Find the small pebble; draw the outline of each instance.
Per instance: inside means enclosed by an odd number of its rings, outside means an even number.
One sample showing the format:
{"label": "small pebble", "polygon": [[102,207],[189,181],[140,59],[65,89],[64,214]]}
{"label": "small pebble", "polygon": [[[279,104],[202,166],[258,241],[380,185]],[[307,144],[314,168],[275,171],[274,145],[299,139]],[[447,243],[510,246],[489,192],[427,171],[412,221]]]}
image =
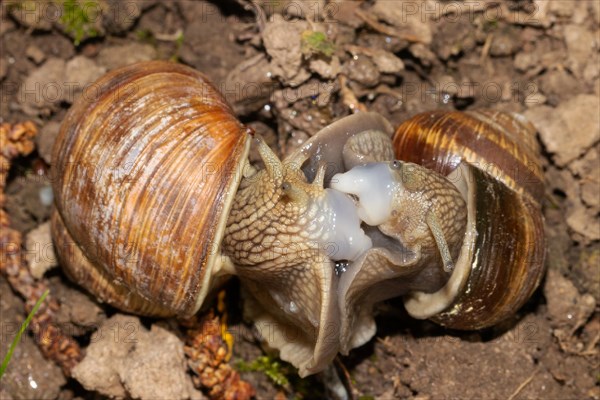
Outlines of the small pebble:
{"label": "small pebble", "polygon": [[34,45],[31,45],[27,47],[26,52],[26,56],[34,62],[34,63],[39,65],[41,63],[46,59],[46,56],[44,52],[38,47]]}
{"label": "small pebble", "polygon": [[46,271],[58,265],[51,236],[50,223],[47,222],[30,231],[26,236],[25,243],[27,251],[26,256],[33,276],[38,279],[42,278]]}

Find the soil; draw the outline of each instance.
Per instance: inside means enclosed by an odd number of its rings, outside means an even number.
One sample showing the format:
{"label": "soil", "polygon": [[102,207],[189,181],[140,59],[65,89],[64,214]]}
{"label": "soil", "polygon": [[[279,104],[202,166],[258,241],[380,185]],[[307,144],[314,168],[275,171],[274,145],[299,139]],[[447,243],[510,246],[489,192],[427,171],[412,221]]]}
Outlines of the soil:
{"label": "soil", "polygon": [[[600,2],[548,0],[491,2],[421,1],[214,1],[97,0],[75,2],[83,14],[65,8],[69,1],[2,1],[0,28],[0,123],[34,122],[39,129],[33,154],[13,161],[6,189],[6,209],[13,228],[23,234],[24,251],[34,276],[48,286],[60,306],[54,322],[80,345],[86,357],[70,377],[41,354],[30,331],[14,353],[0,390],[1,399],[59,398],[100,398],[104,396],[204,398],[210,388],[195,389],[184,358],[184,329],[176,320],[158,320],[126,316],[92,299],[83,289],[74,286],[56,265],[47,225],[51,208],[51,147],[67,109],[97,77],[117,67],[142,60],[171,59],[203,71],[228,98],[240,120],[257,130],[280,155],[288,154],[331,121],[360,109],[378,111],[396,125],[419,112],[433,109],[462,110],[485,108],[523,113],[537,128],[547,186],[543,204],[548,242],[545,279],[524,308],[499,326],[476,332],[449,331],[429,322],[408,317],[399,299],[386,302],[377,307],[377,337],[339,360],[338,370],[347,375],[346,389],[357,399],[497,399],[600,399],[600,65]],[[331,378],[324,374],[300,380],[289,365],[279,364],[278,371],[289,379],[285,383],[246,366],[265,354],[248,323],[242,320],[238,285],[234,281],[226,287],[229,329],[235,340],[230,364],[253,386],[257,399],[335,397]],[[3,358],[25,314],[24,300],[0,276],[2,332],[0,354]],[[309,44],[301,38],[305,31],[322,32],[325,39]]]}

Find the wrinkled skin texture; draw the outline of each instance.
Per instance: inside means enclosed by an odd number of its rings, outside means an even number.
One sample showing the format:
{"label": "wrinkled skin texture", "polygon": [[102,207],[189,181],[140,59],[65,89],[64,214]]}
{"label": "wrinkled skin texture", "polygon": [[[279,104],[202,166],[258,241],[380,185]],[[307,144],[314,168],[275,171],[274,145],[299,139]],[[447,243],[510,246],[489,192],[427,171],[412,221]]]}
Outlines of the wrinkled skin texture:
{"label": "wrinkled skin texture", "polygon": [[325,186],[326,167],[320,164],[311,183],[301,169],[309,155],[299,152],[282,164],[263,142],[258,141],[259,151],[267,168],[243,180],[229,215],[222,251],[232,259],[244,287],[250,294],[245,310],[270,346],[280,349],[281,357],[298,367],[301,377],[323,370],[340,350],[345,353],[369,340],[376,331],[371,311],[375,302],[417,290],[433,291],[443,285],[450,275],[441,268],[440,254],[451,260],[456,256],[465,227],[466,216],[464,200],[454,186],[443,177],[416,165],[383,160],[391,154],[391,140],[380,131],[374,130],[358,134],[343,147],[344,166],[385,161],[394,182],[392,213],[389,219],[378,227],[363,226],[373,241],[373,247],[366,251],[356,260],[346,263],[346,272],[339,273],[325,243],[331,239],[316,221],[328,212]]}

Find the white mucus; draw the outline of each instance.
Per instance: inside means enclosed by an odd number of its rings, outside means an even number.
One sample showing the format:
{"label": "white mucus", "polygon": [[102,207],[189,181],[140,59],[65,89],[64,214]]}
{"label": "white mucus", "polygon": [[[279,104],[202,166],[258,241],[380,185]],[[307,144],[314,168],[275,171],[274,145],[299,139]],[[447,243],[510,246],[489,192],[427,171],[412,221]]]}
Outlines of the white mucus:
{"label": "white mucus", "polygon": [[368,225],[375,226],[382,224],[390,218],[392,211],[393,192],[398,184],[393,178],[389,165],[386,163],[373,163],[362,166],[357,166],[346,172],[337,174],[332,177],[331,183],[331,187],[337,191],[357,196],[359,200],[357,211],[358,217]]}
{"label": "white mucus", "polygon": [[356,260],[359,256],[372,247],[372,241],[360,227],[361,223],[354,203],[348,195],[332,189],[326,189],[326,195],[320,207],[319,215],[312,221],[320,232],[321,245],[326,248],[329,257],[333,260]]}

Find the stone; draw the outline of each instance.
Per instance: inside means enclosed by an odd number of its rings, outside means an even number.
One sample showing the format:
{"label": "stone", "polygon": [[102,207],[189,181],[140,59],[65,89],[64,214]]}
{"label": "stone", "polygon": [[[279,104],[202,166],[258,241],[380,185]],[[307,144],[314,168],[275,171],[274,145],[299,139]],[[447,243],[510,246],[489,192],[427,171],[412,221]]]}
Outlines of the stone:
{"label": "stone", "polygon": [[513,54],[518,51],[521,45],[518,30],[513,28],[510,26],[505,29],[503,29],[494,34],[489,51],[491,56],[498,57],[508,56]]}
{"label": "stone", "polygon": [[20,87],[18,100],[26,114],[33,116],[48,115],[56,109],[62,100],[65,91],[63,78],[65,69],[65,61],[58,58],[50,58],[41,66],[29,74]]}
{"label": "stone", "polygon": [[38,47],[34,45],[29,45],[27,48],[25,53],[28,58],[32,60],[35,64],[39,64],[45,60],[46,56],[44,52]]}
{"label": "stone", "polygon": [[50,31],[53,25],[53,21],[57,20],[60,17],[61,11],[60,7],[50,0],[24,0],[26,1],[21,1],[17,7],[9,7],[10,15],[20,24],[33,30]]}
{"label": "stone", "polygon": [[147,399],[159,398],[170,399],[190,397],[189,384],[190,379],[186,373],[186,362],[183,350],[183,344],[180,339],[165,329],[154,324],[149,332],[140,336],[133,351],[123,362],[120,374],[127,392],[134,398]]}
{"label": "stone", "polygon": [[41,279],[46,271],[58,265],[58,262],[54,250],[50,227],[50,222],[46,222],[27,233],[25,240],[26,254],[26,258],[29,264],[32,275],[37,279]]}
{"label": "stone", "polygon": [[263,43],[268,54],[271,58],[271,64],[275,72],[285,80],[292,80],[300,73],[302,58],[301,36],[303,32],[309,29],[308,24],[304,21],[286,21],[281,16],[276,14],[266,25],[262,33]]}
{"label": "stone", "polygon": [[566,221],[568,225],[572,230],[588,239],[587,241],[600,240],[600,222],[597,217],[595,212],[584,206],[579,199],[571,206],[569,207],[567,211]]}
{"label": "stone", "polygon": [[140,16],[144,7],[144,3],[151,3],[146,0],[129,0],[125,2],[120,0],[105,0],[108,6],[108,10],[104,13],[102,22],[104,27],[108,33],[119,35],[126,33],[136,23]]}
{"label": "stone", "polygon": [[142,61],[147,61],[156,59],[158,55],[155,49],[149,44],[131,43],[125,45],[106,47],[100,51],[97,60],[98,64],[107,70],[111,70],[116,68]]}
{"label": "stone", "polygon": [[[556,106],[563,102],[570,97],[575,96],[581,93],[584,93],[582,82],[566,71],[556,69],[545,73],[538,79],[538,86],[541,91],[548,99],[550,105]],[[548,65],[547,59],[540,62],[544,65]],[[553,63],[556,63],[556,58],[554,58]]]}
{"label": "stone", "polygon": [[598,46],[597,33],[595,34],[584,26],[572,24],[564,27],[564,36],[569,56],[568,61],[570,68],[577,77],[582,77],[585,67],[591,59],[595,58],[594,63],[597,69],[598,64],[596,50]]}
{"label": "stone", "polygon": [[571,328],[581,321],[585,321],[593,312],[595,303],[591,295],[581,295],[573,283],[568,279],[563,276],[557,271],[550,269],[547,274],[543,291],[547,302],[550,323],[553,328]]}
{"label": "stone", "polygon": [[376,15],[380,19],[397,28],[400,32],[414,37],[417,42],[427,45],[431,44],[433,36],[432,28],[429,21],[423,20],[424,15],[419,8],[419,3],[409,0],[396,0],[391,7],[388,0],[377,0],[373,7],[369,11]]}
{"label": "stone", "polygon": [[223,84],[218,87],[234,110],[237,115],[246,115],[252,112],[260,110],[267,103],[276,86],[276,82],[273,76],[270,72],[270,64],[263,52],[251,57],[236,65],[228,74]]}
{"label": "stone", "polygon": [[60,123],[54,121],[50,121],[43,125],[38,134],[35,138],[37,151],[44,161],[50,166],[52,162],[52,152],[53,146],[60,129]]}
{"label": "stone", "polygon": [[378,49],[372,52],[371,58],[381,73],[397,74],[404,69],[404,64],[401,59],[396,56],[388,51]]}
{"label": "stone", "polygon": [[597,208],[600,207],[600,185],[598,180],[593,181],[585,181],[581,183],[581,198],[584,203],[588,206]]}
{"label": "stone", "polygon": [[524,72],[534,67],[539,64],[540,60],[538,54],[534,52],[528,52],[522,51],[517,53],[514,60],[514,65],[517,70]]}
{"label": "stone", "polygon": [[419,59],[422,64],[427,67],[437,62],[437,56],[428,47],[421,43],[414,43],[409,46],[409,50],[412,55],[418,59]]}
{"label": "stone", "polygon": [[334,56],[329,60],[318,58],[314,58],[310,60],[309,65],[310,70],[318,74],[325,79],[333,79],[339,74],[341,69],[341,65],[338,56]]}
{"label": "stone", "polygon": [[106,315],[104,311],[96,301],[93,301],[89,295],[81,291],[82,289],[67,284],[58,276],[52,276],[49,281],[52,296],[59,301],[61,305],[60,309],[56,311],[55,318],[55,322],[60,325],[62,330],[73,336],[80,336],[97,329],[106,319]]}
{"label": "stone", "polygon": [[569,168],[573,174],[577,175],[581,178],[579,180],[581,192],[581,197],[584,203],[591,207],[600,207],[600,157],[598,147],[596,146],[591,148],[585,155],[585,156],[576,160],[569,164]]}
{"label": "stone", "polygon": [[[88,390],[94,390],[105,396],[124,398],[126,394],[119,375],[119,365],[128,355],[135,344],[136,337],[141,328],[138,318],[117,314],[105,322],[91,338],[91,344],[87,347],[85,357],[72,371],[72,376]],[[132,338],[127,334],[133,332]]]}
{"label": "stone", "polygon": [[585,152],[594,143],[600,139],[600,115],[598,111],[600,107],[600,98],[595,95],[582,94],[574,97],[560,104],[556,109],[545,105],[529,108],[524,114],[534,125],[539,131],[542,141],[549,152],[553,154],[553,160],[560,166],[565,166]]}
{"label": "stone", "polygon": [[350,79],[368,87],[372,87],[378,84],[380,79],[380,74],[378,69],[374,63],[372,62],[370,58],[364,55],[357,55],[344,64],[344,72]]}
{"label": "stone", "polygon": [[[84,56],[77,56],[66,62],[65,78],[65,82],[68,82],[71,90],[65,91],[65,95],[63,99],[68,103],[72,103],[94,82],[106,72],[106,68],[97,64],[94,60]],[[97,94],[95,90],[91,90],[85,93],[89,95],[89,96]],[[86,100],[92,100],[92,98],[86,98]]]}
{"label": "stone", "polygon": [[239,33],[234,29],[238,25],[230,21],[215,4],[203,1],[191,2],[184,1],[177,4],[181,7],[186,3],[186,11],[184,18],[189,20],[183,32],[184,41],[179,53],[181,60],[206,74],[215,85],[221,85],[232,70],[252,56],[244,53],[243,48],[234,39]]}
{"label": "stone", "polygon": [[199,393],[192,388],[191,379],[186,372],[186,364],[182,341],[172,333],[154,324],[149,331],[143,327],[137,317],[117,314],[104,322],[92,338],[85,357],[73,370],[73,376],[88,390],[94,390],[105,396],[118,397],[129,397],[143,399],[179,399],[198,398]]}

